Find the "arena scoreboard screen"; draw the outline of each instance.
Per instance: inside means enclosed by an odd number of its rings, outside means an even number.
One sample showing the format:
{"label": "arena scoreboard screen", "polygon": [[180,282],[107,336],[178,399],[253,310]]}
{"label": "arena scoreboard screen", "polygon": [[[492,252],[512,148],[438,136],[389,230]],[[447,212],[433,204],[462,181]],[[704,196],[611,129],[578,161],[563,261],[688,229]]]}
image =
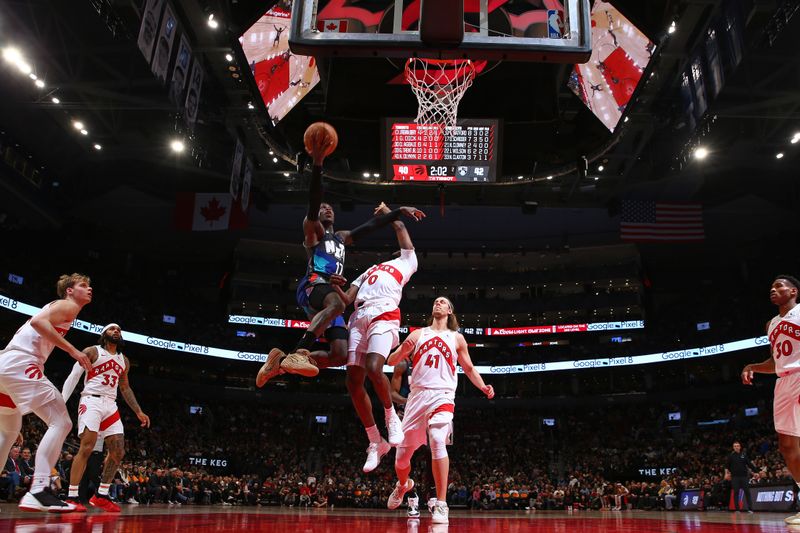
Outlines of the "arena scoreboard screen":
{"label": "arena scoreboard screen", "polygon": [[385,122],[384,138],[386,142],[385,157],[386,164],[385,173],[389,181],[440,182],[495,182],[498,163],[498,147],[500,143],[500,129],[498,119],[460,119],[455,127],[445,127],[434,124],[415,124],[412,119],[388,118]]}

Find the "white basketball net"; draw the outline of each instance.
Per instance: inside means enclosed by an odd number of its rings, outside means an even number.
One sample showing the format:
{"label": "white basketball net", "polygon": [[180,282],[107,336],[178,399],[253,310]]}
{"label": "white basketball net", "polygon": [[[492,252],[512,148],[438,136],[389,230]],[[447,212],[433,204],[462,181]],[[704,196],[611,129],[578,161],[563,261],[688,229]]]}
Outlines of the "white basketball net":
{"label": "white basketball net", "polygon": [[458,106],[467,89],[471,86],[475,76],[475,68],[471,60],[446,60],[411,58],[406,61],[405,75],[418,101],[418,114],[414,122],[421,124],[433,124],[445,127],[452,127],[456,125]]}

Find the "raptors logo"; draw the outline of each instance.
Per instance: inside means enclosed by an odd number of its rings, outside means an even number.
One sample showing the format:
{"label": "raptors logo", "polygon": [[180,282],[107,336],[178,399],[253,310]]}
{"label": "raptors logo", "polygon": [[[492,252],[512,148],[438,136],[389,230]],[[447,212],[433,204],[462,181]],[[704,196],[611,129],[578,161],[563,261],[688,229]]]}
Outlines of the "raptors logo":
{"label": "raptors logo", "polygon": [[43,372],[36,364],[31,364],[25,369],[25,373],[29,379],[40,380],[43,376]]}
{"label": "raptors logo", "polygon": [[79,415],[82,415],[86,413],[87,409],[86,405],[81,403],[79,406],[78,413],[79,411]]}

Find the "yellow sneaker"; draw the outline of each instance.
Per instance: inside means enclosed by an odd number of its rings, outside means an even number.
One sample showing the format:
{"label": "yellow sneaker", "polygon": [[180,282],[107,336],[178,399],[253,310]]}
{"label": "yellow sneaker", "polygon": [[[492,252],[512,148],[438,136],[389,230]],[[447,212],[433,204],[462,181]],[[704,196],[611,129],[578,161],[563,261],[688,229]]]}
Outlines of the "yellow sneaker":
{"label": "yellow sneaker", "polygon": [[286,372],[301,375],[305,377],[313,377],[318,375],[319,369],[310,357],[310,351],[303,349],[298,349],[297,352],[288,355],[280,362],[280,368]]}
{"label": "yellow sneaker", "polygon": [[271,379],[282,372],[281,361],[287,357],[284,352],[277,348],[273,348],[269,353],[266,361],[262,366],[257,375],[256,380],[256,386],[260,388],[262,387]]}

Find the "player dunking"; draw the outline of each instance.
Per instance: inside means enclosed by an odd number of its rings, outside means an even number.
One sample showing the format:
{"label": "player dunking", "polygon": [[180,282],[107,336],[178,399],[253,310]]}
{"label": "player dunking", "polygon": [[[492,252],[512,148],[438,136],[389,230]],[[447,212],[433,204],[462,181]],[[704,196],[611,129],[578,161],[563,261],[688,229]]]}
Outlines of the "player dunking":
{"label": "player dunking", "polygon": [[[150,419],[141,409],[129,384],[128,375],[130,367],[129,359],[119,351],[123,344],[122,332],[119,325],[112,323],[104,327],[101,333],[99,345],[86,348],[83,352],[87,355],[92,364],[91,370],[86,375],[78,411],[78,434],[81,440],[80,449],[74,457],[70,473],[70,483],[67,501],[75,506],[77,512],[85,512],[86,508],[79,502],[79,485],[88,461],[99,440],[104,441],[108,449],[108,456],[105,462],[98,491],[88,502],[93,506],[109,512],[119,512],[120,508],[108,496],[109,487],[124,455],[124,432],[116,402],[118,389],[141,423],[141,427],[150,427]],[[63,385],[62,395],[65,402],[69,399],[84,369],[77,363]]]}
{"label": "player dunking", "polygon": [[[410,236],[402,222],[394,220],[393,224],[401,250],[398,258],[371,267],[354,280],[346,293],[334,285],[347,306],[355,300],[355,309],[348,322],[349,336],[347,370],[347,387],[357,413],[365,428],[369,441],[366,461],[363,467],[365,473],[375,469],[384,455],[393,447],[403,442],[401,423],[394,409],[388,378],[383,372],[383,366],[389,353],[399,342],[400,313],[399,306],[403,288],[417,270],[418,262]],[[388,434],[388,443],[382,438],[374,420],[371,402],[365,386],[365,375],[368,375],[375,391],[383,406]],[[391,210],[382,202],[375,210],[375,215],[387,215]],[[416,218],[423,218],[425,214],[419,211]]]}
{"label": "player dunking", "polygon": [[45,489],[49,484],[51,472],[59,457],[63,443],[72,426],[64,401],[58,391],[44,375],[44,365],[56,345],[65,351],[84,368],[91,368],[88,357],[66,340],[64,336],[83,307],[92,301],[92,292],[89,277],[77,273],[70,275],[62,275],[57,282],[57,293],[60,299],[46,305],[17,331],[5,349],[0,352],[0,457],[7,457],[10,449],[20,432],[23,415],[33,411],[48,427],[37,449],[34,474],[30,491],[24,495],[19,504],[20,510],[28,511],[70,512],[75,509],[73,505],[63,502]]}
{"label": "player dunking", "polygon": [[[306,274],[299,282],[296,293],[298,305],[305,311],[311,324],[288,357],[281,349],[273,348],[269,353],[266,361],[257,374],[256,385],[261,388],[269,380],[283,371],[312,377],[318,374],[320,368],[344,365],[347,360],[347,332],[342,314],[346,307],[340,295],[333,288],[329,282],[331,275],[341,276],[344,270],[345,248],[374,231],[391,223],[404,214],[416,220],[420,212],[414,208],[404,207],[374,218],[350,231],[334,231],[334,212],[332,206],[322,202],[322,165],[325,157],[331,153],[336,145],[336,133],[330,125],[323,125],[331,130],[314,134],[312,130],[319,124],[314,124],[306,131],[305,146],[313,161],[307,214],[303,222],[304,244],[308,258]],[[323,333],[330,344],[330,352],[317,351],[312,354],[309,350]]]}
{"label": "player dunking", "polygon": [[[778,275],[773,282],[770,291],[770,301],[778,307],[778,313],[767,325],[767,336],[771,347],[772,357],[760,363],[746,365],[742,371],[741,376],[744,384],[751,385],[755,373],[778,374],[774,389],[773,412],[775,430],[778,434],[779,449],[795,482],[800,486],[800,403],[798,403],[798,392],[800,388],[800,308],[797,304],[800,281],[790,275]],[[787,524],[800,525],[800,513],[784,519]]]}
{"label": "player dunking", "polygon": [[411,388],[402,422],[404,441],[397,449],[395,465],[398,481],[388,500],[387,507],[395,510],[402,502],[404,494],[414,487],[414,481],[409,478],[411,467],[410,461],[416,449],[428,441],[431,449],[432,463],[437,499],[432,511],[432,522],[437,523],[448,523],[449,510],[446,502],[449,468],[449,461],[446,446],[451,440],[455,393],[458,382],[456,365],[460,365],[468,379],[490,399],[494,397],[493,386],[486,385],[472,363],[464,337],[458,331],[458,322],[451,302],[446,298],[440,297],[435,300],[428,327],[414,331],[406,339],[389,357],[388,364],[393,365],[405,358],[410,358],[412,362]]}

